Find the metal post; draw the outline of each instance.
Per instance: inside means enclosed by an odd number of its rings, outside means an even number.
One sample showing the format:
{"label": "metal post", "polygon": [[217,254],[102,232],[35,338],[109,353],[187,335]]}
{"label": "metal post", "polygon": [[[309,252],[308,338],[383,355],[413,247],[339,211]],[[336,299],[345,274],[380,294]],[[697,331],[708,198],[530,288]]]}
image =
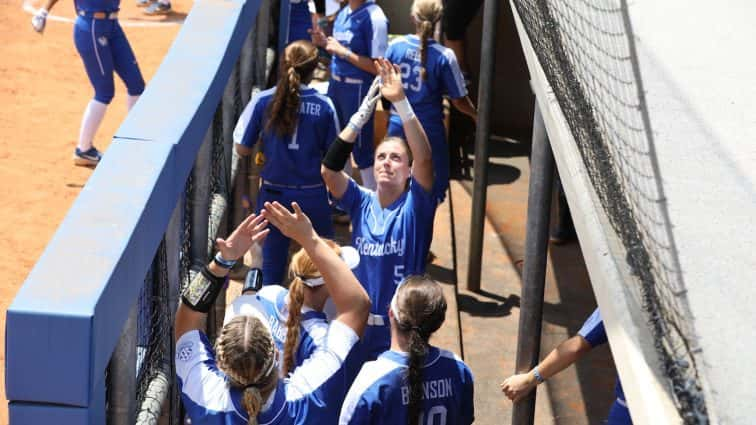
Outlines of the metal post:
{"label": "metal post", "polygon": [[[524,264],[516,361],[516,373],[526,373],[539,362],[543,301],[545,284],[550,216],[554,170],[554,160],[540,111],[536,103],[534,117],[530,179],[529,184],[528,213],[526,229],[525,260]],[[533,424],[535,408],[536,393],[534,390],[529,396],[513,405],[512,425]]]}
{"label": "metal post", "polygon": [[488,150],[491,122],[493,94],[493,83],[495,56],[496,25],[498,18],[498,6],[499,0],[485,0],[484,6],[483,27],[479,88],[478,93],[478,122],[475,145],[474,179],[468,267],[468,274],[467,289],[471,291],[478,291],[480,287],[484,224],[488,175],[487,171],[489,156]]}
{"label": "metal post", "polygon": [[138,303],[135,299],[118,343],[110,360],[109,369],[110,394],[107,406],[107,423],[113,425],[130,425],[135,423],[136,413],[136,363],[137,355],[136,351],[137,339],[137,313]]}

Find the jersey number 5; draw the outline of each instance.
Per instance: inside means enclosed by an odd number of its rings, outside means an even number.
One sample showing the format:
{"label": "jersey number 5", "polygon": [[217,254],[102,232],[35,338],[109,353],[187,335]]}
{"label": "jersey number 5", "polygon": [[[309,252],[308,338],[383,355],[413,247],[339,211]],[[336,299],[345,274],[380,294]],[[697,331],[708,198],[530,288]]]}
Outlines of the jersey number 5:
{"label": "jersey number 5", "polygon": [[[417,65],[412,66],[406,63],[400,63],[399,65],[401,73],[403,89],[407,90],[420,91],[422,85],[421,76],[421,66]],[[407,83],[411,80],[415,82],[411,84]]]}

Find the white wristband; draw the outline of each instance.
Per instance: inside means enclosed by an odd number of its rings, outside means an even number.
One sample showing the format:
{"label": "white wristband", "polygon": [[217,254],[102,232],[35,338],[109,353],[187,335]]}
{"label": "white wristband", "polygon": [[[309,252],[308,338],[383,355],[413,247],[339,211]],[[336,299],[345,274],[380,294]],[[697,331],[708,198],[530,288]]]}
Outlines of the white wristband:
{"label": "white wristband", "polygon": [[401,100],[393,103],[393,105],[402,122],[407,122],[412,119],[415,118],[415,114],[407,98],[406,97]]}

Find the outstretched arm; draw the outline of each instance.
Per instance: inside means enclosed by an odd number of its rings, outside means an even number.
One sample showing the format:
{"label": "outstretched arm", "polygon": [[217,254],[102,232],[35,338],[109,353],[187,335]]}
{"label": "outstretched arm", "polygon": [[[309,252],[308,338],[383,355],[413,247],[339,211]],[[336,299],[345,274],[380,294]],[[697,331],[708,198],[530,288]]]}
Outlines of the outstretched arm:
{"label": "outstretched arm", "polygon": [[[184,334],[190,331],[203,329],[207,312],[214,303],[229,271],[230,266],[225,266],[214,259],[197,275],[182,293],[182,300],[177,310],[174,325],[175,337],[177,341]],[[224,262],[233,263],[246,253],[253,244],[261,244],[270,230],[266,228],[268,223],[263,216],[256,216],[252,214],[241,223],[227,239],[217,239],[216,244],[220,257]]]}
{"label": "outstretched arm", "polygon": [[360,133],[363,127],[373,115],[376,103],[380,97],[380,78],[376,78],[365,96],[359,109],[350,119],[349,123],[345,127],[338,136],[336,141],[332,143],[324,159],[321,168],[321,174],[328,189],[336,199],[341,199],[348,187],[349,176],[342,171],[356,140]]}
{"label": "outstretched arm", "polygon": [[370,299],[362,286],[347,265],[315,232],[309,219],[295,202],[291,204],[294,214],[287,210],[284,206],[277,202],[271,203],[267,202],[264,206],[263,215],[286,236],[298,242],[307,253],[323,277],[337,310],[337,315],[336,319],[353,329],[357,335],[362,335],[366,324],[370,306]]}
{"label": "outstretched arm", "polygon": [[501,385],[502,390],[508,398],[514,402],[517,402],[528,395],[539,383],[536,378],[535,373],[536,368],[543,379],[544,380],[548,379],[571,365],[581,358],[586,353],[591,350],[592,346],[582,336],[576,335],[564,341],[547,355],[534,369],[526,373],[518,374],[512,376],[506,379]]}
{"label": "outstretched arm", "polygon": [[382,81],[381,94],[392,103],[402,121],[405,135],[413,157],[412,173],[416,181],[427,191],[432,190],[433,180],[433,167],[431,149],[426,133],[413,111],[406,97],[403,89],[400,70],[397,65],[393,65],[387,59],[377,59],[376,64]]}

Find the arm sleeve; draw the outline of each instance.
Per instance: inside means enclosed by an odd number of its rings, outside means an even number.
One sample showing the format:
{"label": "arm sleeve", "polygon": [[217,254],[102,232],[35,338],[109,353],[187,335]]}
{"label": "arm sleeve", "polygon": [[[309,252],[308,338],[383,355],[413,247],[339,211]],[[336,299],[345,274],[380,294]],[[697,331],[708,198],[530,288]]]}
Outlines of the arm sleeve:
{"label": "arm sleeve", "polygon": [[366,38],[370,40],[370,58],[376,58],[383,57],[387,48],[388,42],[388,22],[382,11],[377,6],[370,11],[370,28],[367,30],[372,30],[370,36]]}
{"label": "arm sleeve", "polygon": [[442,77],[445,90],[452,99],[465,97],[468,93],[468,92],[464,82],[464,78],[456,57],[453,51],[447,48],[441,56],[443,60],[442,71]]}
{"label": "arm sleeve", "polygon": [[609,342],[608,341],[603,322],[598,307],[585,322],[577,334],[581,336],[593,347]]}
{"label": "arm sleeve", "polygon": [[462,403],[460,422],[463,425],[473,424],[474,420],[474,392],[473,375],[469,368],[463,364],[463,374]]}
{"label": "arm sleeve", "polygon": [[371,411],[369,403],[359,394],[353,394],[351,387],[342,406],[339,419],[339,425],[367,425],[371,423]]}
{"label": "arm sleeve", "polygon": [[235,144],[240,144],[250,148],[254,146],[258,139],[261,125],[263,108],[261,106],[260,98],[259,94],[255,94],[243,111],[234,129],[233,138]]}
{"label": "arm sleeve", "polygon": [[211,421],[223,416],[223,412],[232,411],[233,408],[225,378],[217,368],[214,353],[206,336],[200,332],[196,330],[185,333],[177,342],[175,354],[176,373],[181,385],[181,394],[187,412],[192,419],[200,422],[204,419]]}
{"label": "arm sleeve", "polygon": [[409,186],[409,190],[412,196],[415,212],[421,222],[425,220],[429,220],[432,222],[435,214],[436,202],[430,191],[426,191],[415,179],[414,177],[411,177]]}
{"label": "arm sleeve", "polygon": [[322,156],[324,156],[330,146],[339,134],[341,130],[340,128],[338,116],[335,107],[329,97],[325,97],[326,103],[328,105],[327,112],[326,133],[322,143]]}

